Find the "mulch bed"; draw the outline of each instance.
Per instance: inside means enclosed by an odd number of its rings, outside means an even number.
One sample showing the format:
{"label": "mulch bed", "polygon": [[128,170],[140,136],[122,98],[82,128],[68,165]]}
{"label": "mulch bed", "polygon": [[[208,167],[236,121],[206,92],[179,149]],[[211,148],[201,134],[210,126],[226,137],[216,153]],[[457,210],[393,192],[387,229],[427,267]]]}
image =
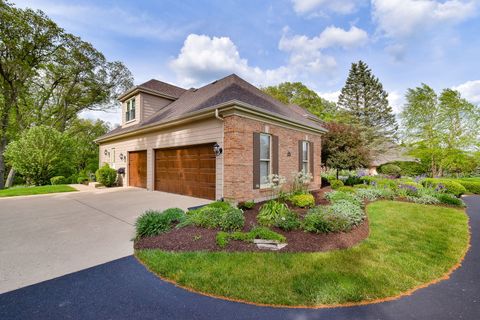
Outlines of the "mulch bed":
{"label": "mulch bed", "polygon": [[[265,250],[258,249],[256,245],[248,242],[231,240],[226,248],[220,248],[216,243],[215,238],[219,230],[202,228],[193,226],[189,226],[179,229],[173,228],[170,232],[156,236],[144,238],[135,241],[134,245],[135,249],[160,249],[168,251],[255,251],[265,252]],[[365,220],[362,224],[347,232],[323,234],[317,234],[306,232],[302,230],[289,231],[287,232],[275,227],[270,228],[278,233],[282,234],[286,237],[288,245],[278,252],[317,252],[348,248],[358,243],[368,237],[369,231],[368,220]],[[260,208],[263,203],[257,203],[254,208],[245,211],[245,225],[242,231],[247,231],[257,224],[256,217]],[[330,191],[330,188],[325,188],[313,193],[317,205],[325,205],[329,203],[323,196],[324,193]],[[301,216],[305,215],[308,209],[294,208],[292,209]]]}

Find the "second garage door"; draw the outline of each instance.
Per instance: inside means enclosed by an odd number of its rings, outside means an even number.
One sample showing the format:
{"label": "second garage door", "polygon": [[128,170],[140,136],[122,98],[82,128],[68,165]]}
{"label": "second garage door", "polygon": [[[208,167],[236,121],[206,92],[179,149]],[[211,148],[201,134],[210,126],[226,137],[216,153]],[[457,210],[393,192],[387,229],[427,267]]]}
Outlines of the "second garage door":
{"label": "second garage door", "polygon": [[155,190],[168,192],[215,200],[215,183],[216,179],[215,162],[215,156],[212,143],[207,145],[201,145],[184,147],[172,149],[163,149],[155,150]]}

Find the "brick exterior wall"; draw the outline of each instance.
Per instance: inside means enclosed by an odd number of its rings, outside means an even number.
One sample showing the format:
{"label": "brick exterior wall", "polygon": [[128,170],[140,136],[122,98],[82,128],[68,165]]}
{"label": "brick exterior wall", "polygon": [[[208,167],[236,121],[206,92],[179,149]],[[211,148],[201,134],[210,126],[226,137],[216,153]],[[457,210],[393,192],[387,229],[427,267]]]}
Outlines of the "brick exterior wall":
{"label": "brick exterior wall", "polygon": [[[314,146],[314,177],[313,181],[310,185],[310,189],[314,190],[321,188],[321,136],[318,134],[304,132],[289,128],[243,117],[236,115],[225,116],[224,123],[224,197],[226,200],[239,201],[254,200],[259,201],[264,200],[270,196],[271,191],[263,189],[253,189],[253,132],[263,132],[278,136],[279,140],[279,174],[287,178],[288,182],[292,180],[292,174],[297,173],[299,167],[298,140],[307,140],[312,142]],[[291,156],[287,156],[290,151]]]}

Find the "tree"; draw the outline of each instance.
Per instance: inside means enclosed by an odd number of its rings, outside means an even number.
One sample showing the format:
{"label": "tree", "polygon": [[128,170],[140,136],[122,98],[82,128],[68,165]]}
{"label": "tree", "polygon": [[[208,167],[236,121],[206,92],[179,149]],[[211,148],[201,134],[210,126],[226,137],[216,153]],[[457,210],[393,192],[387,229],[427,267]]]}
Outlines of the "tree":
{"label": "tree", "polygon": [[300,82],[285,82],[275,86],[269,86],[261,89],[266,93],[277,99],[285,104],[296,104],[304,108],[323,120],[331,120],[334,116],[336,108],[335,103],[326,100],[322,98],[315,92]]}
{"label": "tree", "polygon": [[110,62],[90,44],[68,33],[59,27],[42,12],[28,9],[17,9],[11,4],[0,1],[0,172],[0,189],[4,187],[5,165],[3,154],[8,142],[15,139],[19,133],[34,125],[51,125],[63,132],[80,112],[86,109],[103,110],[117,105],[115,98],[121,92],[132,86],[132,74],[121,62]]}
{"label": "tree", "polygon": [[337,169],[337,179],[338,177],[338,170],[343,169],[347,169],[349,170],[368,166],[370,162],[370,153],[366,146],[366,144],[360,133],[360,129],[350,125],[332,122],[326,124],[326,127],[329,131],[323,136],[322,150],[322,160],[326,166]]}
{"label": "tree", "polygon": [[478,128],[480,124],[480,108],[462,98],[459,92],[451,89],[444,89],[439,97],[426,83],[421,86],[407,91],[406,98],[407,102],[401,116],[404,129],[403,136],[412,149],[411,153],[425,163],[429,163],[429,169],[432,176],[442,176],[445,170],[451,174],[458,174],[462,172],[474,172],[475,162],[471,153],[478,145]]}
{"label": "tree", "polygon": [[8,145],[5,155],[9,163],[21,174],[25,177],[28,183],[36,185],[41,185],[48,184],[53,176],[58,175],[69,175],[65,172],[71,171],[73,153],[71,140],[67,135],[53,128],[45,126],[33,127],[27,131],[17,140]]}
{"label": "tree", "polygon": [[73,154],[72,164],[77,171],[85,170],[89,172],[94,172],[98,169],[99,159],[98,146],[94,141],[95,139],[108,132],[109,128],[108,124],[100,120],[92,121],[94,120],[81,119],[77,119],[72,122],[70,127],[66,130],[66,134],[69,136],[73,143],[74,155]]}
{"label": "tree", "polygon": [[357,63],[352,63],[345,86],[342,88],[337,105],[343,110],[344,122],[361,127],[364,131],[368,133],[367,138],[370,144],[376,145],[380,144],[378,140],[390,140],[396,137],[398,126],[393,111],[388,102],[388,95],[378,78],[376,78],[365,62],[361,61]]}

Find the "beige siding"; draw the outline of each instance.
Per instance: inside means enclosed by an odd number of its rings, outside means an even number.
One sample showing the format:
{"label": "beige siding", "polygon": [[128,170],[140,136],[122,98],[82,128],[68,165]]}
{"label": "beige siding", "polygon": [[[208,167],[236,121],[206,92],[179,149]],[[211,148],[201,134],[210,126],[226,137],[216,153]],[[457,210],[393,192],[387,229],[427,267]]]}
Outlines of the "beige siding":
{"label": "beige siding", "polygon": [[[151,133],[117,140],[112,142],[105,142],[100,145],[100,165],[107,163],[111,166],[117,169],[121,167],[128,169],[128,159],[120,160],[120,154],[127,155],[129,151],[143,150],[147,150],[147,189],[154,190],[154,179],[153,175],[154,169],[154,150],[160,148],[183,146],[216,142],[223,147],[223,122],[216,119],[209,119],[203,121]],[[218,200],[223,197],[223,155],[217,157],[216,168],[216,196]],[[123,184],[128,185],[128,170]],[[110,153],[110,157],[105,155],[105,149]],[[115,153],[115,160],[112,159],[112,153]]]}
{"label": "beige siding", "polygon": [[146,119],[152,115],[156,112],[172,102],[171,100],[164,98],[145,93],[140,93],[142,103],[141,107],[142,119]]}

